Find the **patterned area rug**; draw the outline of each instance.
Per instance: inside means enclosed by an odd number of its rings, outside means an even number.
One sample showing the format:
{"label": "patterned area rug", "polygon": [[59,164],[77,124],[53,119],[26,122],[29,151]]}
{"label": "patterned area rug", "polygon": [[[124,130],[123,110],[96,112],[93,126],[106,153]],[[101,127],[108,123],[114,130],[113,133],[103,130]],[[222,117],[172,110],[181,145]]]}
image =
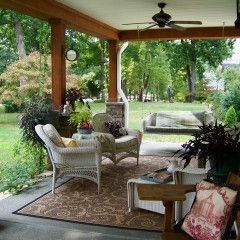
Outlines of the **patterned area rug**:
{"label": "patterned area rug", "polygon": [[98,196],[97,191],[97,185],[91,181],[74,178],[57,188],[55,195],[49,192],[13,213],[30,216],[47,218],[59,220],[82,223],[134,229],[138,229],[154,231],[160,231],[163,224],[163,216],[159,214],[144,210],[138,209],[130,213],[128,212],[127,199],[127,188],[126,188],[128,179],[138,177],[150,171],[156,170],[160,168],[165,167],[168,163],[169,158],[154,156],[141,156],[138,167],[136,164],[136,159],[130,158],[123,160],[116,166],[109,160],[107,159],[102,162],[101,192]]}

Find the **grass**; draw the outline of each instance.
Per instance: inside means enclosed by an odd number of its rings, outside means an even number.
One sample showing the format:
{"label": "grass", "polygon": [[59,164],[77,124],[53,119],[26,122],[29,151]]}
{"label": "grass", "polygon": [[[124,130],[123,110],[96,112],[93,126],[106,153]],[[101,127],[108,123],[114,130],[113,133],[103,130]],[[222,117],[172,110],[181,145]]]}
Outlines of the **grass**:
{"label": "grass", "polygon": [[20,138],[20,131],[17,124],[17,118],[19,114],[17,113],[4,113],[4,110],[2,106],[0,106],[0,144],[1,148],[0,161],[0,165],[4,164],[5,163],[12,163],[13,159],[13,147],[17,142]]}

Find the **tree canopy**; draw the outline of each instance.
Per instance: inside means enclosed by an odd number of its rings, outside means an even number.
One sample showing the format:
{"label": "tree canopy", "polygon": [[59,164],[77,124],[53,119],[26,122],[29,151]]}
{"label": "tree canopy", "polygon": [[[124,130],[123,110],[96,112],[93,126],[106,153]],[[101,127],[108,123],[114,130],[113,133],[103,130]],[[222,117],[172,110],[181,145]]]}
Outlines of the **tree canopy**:
{"label": "tree canopy", "polygon": [[[162,100],[167,99],[169,89],[171,89],[175,99],[179,101],[192,101],[195,99],[202,99],[206,98],[205,93],[204,71],[209,68],[217,68],[220,63],[232,54],[234,40],[178,40],[174,41],[157,41],[131,42],[123,54],[122,59],[122,84],[125,94],[130,98],[137,99],[141,101],[148,100]],[[40,60],[39,64],[40,72],[47,72],[50,67],[48,60],[50,53],[50,27],[48,23],[10,10],[0,9],[0,33],[2,37],[0,40],[0,74],[7,71],[7,66],[18,59],[24,59],[36,51],[40,53]],[[86,92],[85,95],[92,97],[98,97],[105,101],[109,84],[108,67],[108,42],[68,29],[65,34],[66,36],[66,49],[74,48],[79,54],[79,58],[68,67],[68,75],[74,74],[79,76]],[[0,81],[0,87],[5,87],[6,81]],[[19,84],[21,86],[21,77],[18,78]]]}

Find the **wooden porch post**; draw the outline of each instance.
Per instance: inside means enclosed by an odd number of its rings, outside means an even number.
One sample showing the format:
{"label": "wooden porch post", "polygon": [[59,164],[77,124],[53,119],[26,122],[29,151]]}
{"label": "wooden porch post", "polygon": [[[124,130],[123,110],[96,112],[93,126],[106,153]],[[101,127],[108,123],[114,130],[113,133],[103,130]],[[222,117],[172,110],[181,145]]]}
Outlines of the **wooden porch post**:
{"label": "wooden porch post", "polygon": [[109,43],[109,94],[108,101],[111,102],[116,102],[118,101],[117,84],[117,55],[118,45],[118,41],[114,40],[110,40]]}
{"label": "wooden porch post", "polygon": [[50,20],[51,28],[51,40],[52,62],[52,97],[53,105],[58,109],[64,103],[66,90],[66,75],[65,50],[65,26],[63,22],[59,19],[52,19]]}

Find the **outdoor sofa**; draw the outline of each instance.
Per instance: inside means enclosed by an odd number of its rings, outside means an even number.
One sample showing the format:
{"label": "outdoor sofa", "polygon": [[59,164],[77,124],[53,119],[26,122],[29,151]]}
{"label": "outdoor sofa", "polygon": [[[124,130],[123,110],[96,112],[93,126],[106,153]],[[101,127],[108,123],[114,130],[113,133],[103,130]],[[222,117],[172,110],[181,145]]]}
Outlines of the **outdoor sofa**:
{"label": "outdoor sofa", "polygon": [[191,134],[199,130],[198,126],[200,126],[204,124],[212,124],[214,123],[214,119],[212,113],[213,112],[207,111],[198,112],[186,111],[161,111],[157,113],[153,113],[147,116],[143,121],[143,131],[146,133],[178,133]]}

